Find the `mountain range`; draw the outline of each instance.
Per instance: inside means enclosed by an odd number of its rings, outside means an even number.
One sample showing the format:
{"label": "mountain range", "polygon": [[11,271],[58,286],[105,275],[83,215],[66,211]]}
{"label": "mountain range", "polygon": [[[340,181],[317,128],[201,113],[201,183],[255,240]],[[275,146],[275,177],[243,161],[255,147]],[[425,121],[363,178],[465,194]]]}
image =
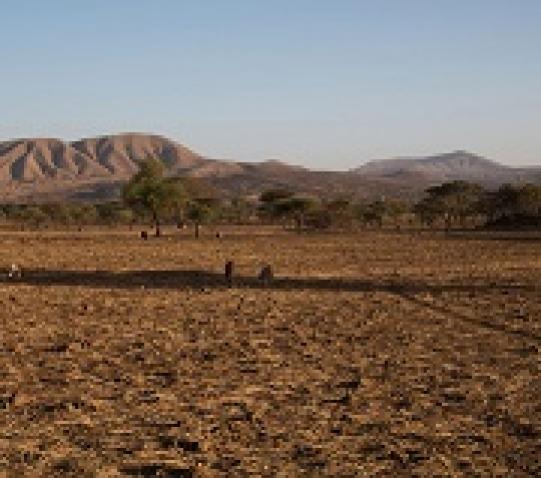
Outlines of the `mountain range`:
{"label": "mountain range", "polygon": [[413,197],[420,195],[426,187],[455,179],[474,181],[491,188],[505,182],[541,181],[541,168],[512,168],[464,151],[459,151],[423,158],[401,158],[372,161],[349,171],[315,171],[274,160],[250,163],[206,158],[184,146],[162,136],[136,133],[89,138],[68,142],[53,138],[30,138],[0,142],[0,202],[14,202],[65,200],[103,200],[117,198],[121,187],[138,169],[138,162],[147,157],[159,158],[166,166],[167,174],[173,176],[189,176],[203,178],[215,188],[227,195],[255,196],[267,188],[283,187],[310,194],[327,196],[345,194],[366,198],[383,196]]}

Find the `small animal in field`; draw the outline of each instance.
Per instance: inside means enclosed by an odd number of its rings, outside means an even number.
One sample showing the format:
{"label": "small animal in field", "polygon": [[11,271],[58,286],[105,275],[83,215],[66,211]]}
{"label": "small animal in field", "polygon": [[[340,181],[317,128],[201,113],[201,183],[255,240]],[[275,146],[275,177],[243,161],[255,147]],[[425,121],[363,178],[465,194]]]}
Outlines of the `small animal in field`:
{"label": "small animal in field", "polygon": [[234,272],[234,262],[232,261],[227,261],[225,265],[225,278],[229,285],[232,285]]}
{"label": "small animal in field", "polygon": [[269,264],[265,264],[261,269],[258,278],[264,285],[268,285],[273,280],[274,276],[272,268],[273,267]]}
{"label": "small animal in field", "polygon": [[217,231],[219,232],[216,232],[216,238],[220,239],[224,236],[223,235],[221,231]]}
{"label": "small animal in field", "polygon": [[22,277],[22,269],[16,264],[12,263],[8,271],[8,279],[18,279]]}
{"label": "small animal in field", "polygon": [[148,232],[145,230],[144,230],[140,232],[140,235],[141,239],[146,240],[148,240]]}

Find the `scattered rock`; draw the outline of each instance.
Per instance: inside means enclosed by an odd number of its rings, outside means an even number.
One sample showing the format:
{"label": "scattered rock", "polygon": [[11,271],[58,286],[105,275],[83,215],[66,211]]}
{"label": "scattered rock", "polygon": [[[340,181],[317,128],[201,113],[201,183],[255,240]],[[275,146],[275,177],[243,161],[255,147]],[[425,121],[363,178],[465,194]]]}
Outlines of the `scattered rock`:
{"label": "scattered rock", "polygon": [[271,283],[274,277],[272,266],[269,264],[265,264],[261,269],[258,278],[264,285],[267,285]]}
{"label": "scattered rock", "polygon": [[14,263],[12,263],[7,273],[8,279],[20,279],[22,276],[22,270],[20,266]]}
{"label": "scattered rock", "polygon": [[225,265],[225,268],[224,272],[225,278],[229,285],[231,285],[233,281],[234,269],[234,262],[232,261],[227,261]]}

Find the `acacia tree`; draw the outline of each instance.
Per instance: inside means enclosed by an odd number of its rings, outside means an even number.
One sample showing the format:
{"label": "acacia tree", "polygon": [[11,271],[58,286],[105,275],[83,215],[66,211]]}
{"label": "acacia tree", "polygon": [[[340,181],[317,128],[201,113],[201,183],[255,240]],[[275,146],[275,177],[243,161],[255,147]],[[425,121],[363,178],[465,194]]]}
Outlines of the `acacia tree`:
{"label": "acacia tree", "polygon": [[[171,210],[178,227],[184,224],[185,220],[192,221],[200,224],[204,222],[212,215],[214,215],[215,210],[220,202],[219,197],[219,192],[201,178],[189,177],[176,178],[176,181],[184,194],[173,198],[171,202]],[[207,211],[203,211],[203,205],[213,210],[211,215]],[[196,210],[201,209],[201,211]]]}
{"label": "acacia tree", "polygon": [[35,205],[29,205],[22,209],[19,214],[19,218],[23,223],[27,223],[37,229],[39,229],[43,223],[47,221],[48,217],[39,206]]}
{"label": "acacia tree", "polygon": [[185,193],[180,183],[175,178],[164,178],[164,165],[159,161],[153,158],[149,158],[141,162],[140,169],[128,183],[124,187],[122,193],[123,199],[125,203],[136,211],[144,212],[150,215],[154,224],[156,237],[161,236],[161,231],[160,226],[162,217],[172,209],[177,206],[179,201],[185,199]]}
{"label": "acacia tree", "polygon": [[259,197],[260,202],[259,211],[265,218],[294,220],[297,231],[301,231],[304,227],[305,221],[308,215],[316,211],[318,203],[314,198],[307,196],[297,195],[290,190],[277,188],[265,191]]}
{"label": "acacia tree", "polygon": [[241,224],[249,222],[253,217],[256,211],[254,203],[243,197],[234,197],[226,203],[222,210],[221,217],[231,223]]}
{"label": "acacia tree", "polygon": [[95,206],[91,204],[82,204],[78,205],[72,205],[71,210],[71,216],[73,221],[80,227],[84,224],[93,224],[97,222],[97,210]]}
{"label": "acacia tree", "polygon": [[213,199],[194,199],[189,202],[187,206],[187,216],[189,220],[193,222],[194,226],[194,234],[195,238],[199,238],[200,232],[200,225],[210,220],[216,211],[215,207],[216,205]]}
{"label": "acacia tree", "polygon": [[260,214],[265,218],[276,219],[282,217],[281,204],[291,199],[294,195],[292,191],[282,188],[265,190],[259,197],[260,204],[259,209]]}
{"label": "acacia tree", "polygon": [[379,228],[382,228],[384,220],[386,213],[386,202],[384,199],[380,199],[367,204],[364,208],[362,212],[362,218],[363,222],[371,224],[376,223]]}
{"label": "acacia tree", "polygon": [[343,196],[341,197],[335,198],[329,201],[324,204],[324,210],[327,214],[331,222],[340,226],[350,226],[354,217],[354,210],[352,200],[348,197]]}
{"label": "acacia tree", "polygon": [[309,213],[315,210],[316,206],[315,200],[309,197],[295,196],[278,201],[274,205],[273,210],[276,217],[294,220],[296,231],[299,232],[304,228],[306,217]]}
{"label": "acacia tree", "polygon": [[487,196],[486,207],[490,223],[505,223],[509,225],[534,224],[541,224],[541,186],[526,183],[518,185],[504,184],[496,191]]}
{"label": "acacia tree", "polygon": [[462,226],[468,217],[480,213],[483,208],[484,191],[482,187],[476,184],[463,181],[453,181],[426,189],[426,197],[416,205],[415,209],[424,222],[432,222],[439,217],[445,220],[446,229],[449,229],[457,220]]}
{"label": "acacia tree", "polygon": [[402,215],[407,214],[410,210],[409,204],[403,201],[395,199],[388,199],[384,197],[369,203],[357,203],[353,209],[353,213],[363,226],[370,225],[375,225],[380,228],[382,228],[387,220],[393,220],[395,225]]}
{"label": "acacia tree", "polygon": [[65,203],[50,203],[42,206],[42,210],[48,217],[51,222],[61,224],[67,226],[71,223],[73,219],[72,212],[73,212],[69,205]]}
{"label": "acacia tree", "polygon": [[537,217],[541,216],[541,187],[533,184],[524,184],[519,187],[517,202],[517,209],[521,215],[528,217]]}

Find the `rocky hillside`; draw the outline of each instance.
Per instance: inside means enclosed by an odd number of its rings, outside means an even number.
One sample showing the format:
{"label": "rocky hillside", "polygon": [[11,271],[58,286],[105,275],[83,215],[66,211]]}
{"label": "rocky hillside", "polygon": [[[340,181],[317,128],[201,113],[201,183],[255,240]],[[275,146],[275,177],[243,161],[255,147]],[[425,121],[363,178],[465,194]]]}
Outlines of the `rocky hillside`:
{"label": "rocky hillside", "polygon": [[161,158],[172,172],[178,172],[196,167],[204,162],[203,158],[186,148],[160,136],[136,134],[121,135],[84,139],[69,144],[57,139],[22,139],[0,143],[0,181],[34,181],[59,179],[86,180],[94,178],[106,178],[123,179],[128,178],[138,169],[137,162],[149,156]]}

